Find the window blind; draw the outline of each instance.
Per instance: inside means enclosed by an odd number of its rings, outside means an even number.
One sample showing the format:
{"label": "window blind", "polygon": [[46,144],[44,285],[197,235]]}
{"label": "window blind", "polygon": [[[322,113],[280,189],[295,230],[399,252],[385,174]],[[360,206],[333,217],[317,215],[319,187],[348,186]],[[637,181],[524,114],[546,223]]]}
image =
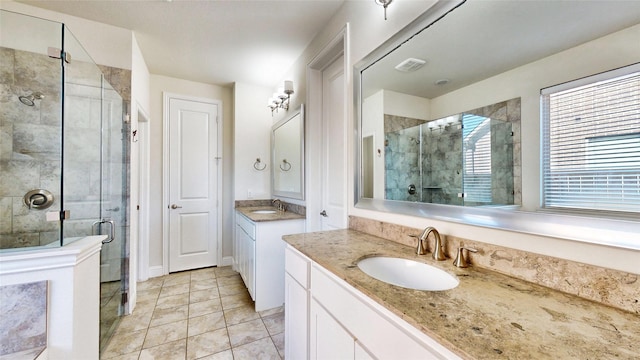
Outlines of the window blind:
{"label": "window blind", "polygon": [[469,114],[464,114],[462,119],[463,125],[463,159],[464,169],[463,184],[464,202],[492,203],[492,185],[491,162],[491,119],[486,117]]}
{"label": "window blind", "polygon": [[632,212],[640,213],[640,68],[636,65],[625,68],[543,90],[541,97],[543,128],[543,172],[543,207]]}

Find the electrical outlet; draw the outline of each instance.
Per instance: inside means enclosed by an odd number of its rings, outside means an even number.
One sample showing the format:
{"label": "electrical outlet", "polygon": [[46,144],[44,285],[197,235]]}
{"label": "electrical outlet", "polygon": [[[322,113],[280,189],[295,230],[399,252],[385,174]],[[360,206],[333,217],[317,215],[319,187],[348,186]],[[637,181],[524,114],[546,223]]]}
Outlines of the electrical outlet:
{"label": "electrical outlet", "polygon": [[247,192],[247,199],[253,199],[253,193],[251,189],[248,189]]}

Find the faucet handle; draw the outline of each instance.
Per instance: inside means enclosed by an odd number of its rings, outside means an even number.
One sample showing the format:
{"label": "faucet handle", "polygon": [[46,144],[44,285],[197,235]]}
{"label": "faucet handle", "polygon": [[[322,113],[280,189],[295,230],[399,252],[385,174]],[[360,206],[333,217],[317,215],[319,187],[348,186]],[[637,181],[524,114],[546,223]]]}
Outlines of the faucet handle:
{"label": "faucet handle", "polygon": [[417,242],[416,253],[418,255],[422,255],[426,254],[426,249],[423,244],[423,242],[420,236],[419,235],[411,234],[410,237],[415,238],[416,238]]}
{"label": "faucet handle", "polygon": [[456,258],[453,263],[454,266],[461,268],[465,268],[470,266],[470,265],[465,258],[463,252],[465,250],[476,253],[479,251],[473,248],[460,247],[458,250],[458,253]]}

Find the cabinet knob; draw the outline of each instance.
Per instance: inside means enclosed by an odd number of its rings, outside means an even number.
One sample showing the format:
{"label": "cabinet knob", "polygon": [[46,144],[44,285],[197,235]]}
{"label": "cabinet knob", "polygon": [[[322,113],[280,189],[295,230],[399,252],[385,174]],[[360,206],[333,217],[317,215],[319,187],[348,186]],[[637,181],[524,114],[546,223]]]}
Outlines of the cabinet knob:
{"label": "cabinet knob", "polygon": [[326,210],[324,210],[319,214],[322,215],[324,217],[328,217],[327,212],[326,214]]}
{"label": "cabinet knob", "polygon": [[171,209],[175,209],[182,208],[182,206],[179,206],[175,204],[172,204],[171,207]]}

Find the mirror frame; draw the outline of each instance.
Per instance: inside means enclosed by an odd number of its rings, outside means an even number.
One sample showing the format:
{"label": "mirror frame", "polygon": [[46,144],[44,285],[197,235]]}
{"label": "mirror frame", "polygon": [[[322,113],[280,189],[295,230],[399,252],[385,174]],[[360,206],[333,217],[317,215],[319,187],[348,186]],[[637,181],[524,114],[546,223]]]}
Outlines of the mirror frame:
{"label": "mirror frame", "polygon": [[[305,127],[304,104],[302,104],[289,115],[272,126],[271,135],[271,163],[273,164],[271,167],[271,188],[273,196],[277,196],[294,199],[303,200],[305,199],[305,138]],[[294,192],[276,190],[275,181],[276,164],[278,163],[275,158],[276,157],[275,134],[276,130],[283,126],[290,121],[299,115],[301,124],[300,129],[300,181],[300,192]]]}
{"label": "mirror frame", "polygon": [[359,209],[446,221],[461,224],[528,234],[596,244],[602,244],[622,248],[640,250],[640,243],[636,239],[640,229],[640,221],[622,220],[603,217],[589,217],[577,215],[552,213],[543,211],[525,211],[505,209],[485,208],[365,198],[361,198],[362,188],[362,72],[374,64],[379,60],[429,27],[466,2],[466,0],[440,0],[425,12],[398,32],[356,64],[353,69],[354,143],[354,207]]}

